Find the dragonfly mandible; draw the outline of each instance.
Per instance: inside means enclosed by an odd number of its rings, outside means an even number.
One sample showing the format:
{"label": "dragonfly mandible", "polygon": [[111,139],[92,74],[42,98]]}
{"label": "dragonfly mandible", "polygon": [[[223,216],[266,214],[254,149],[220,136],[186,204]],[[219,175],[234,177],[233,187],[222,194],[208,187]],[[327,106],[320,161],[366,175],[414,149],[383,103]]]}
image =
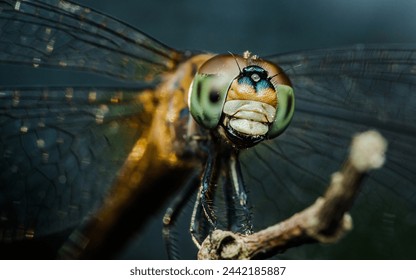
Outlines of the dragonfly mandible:
{"label": "dragonfly mandible", "polygon": [[[303,208],[319,196],[330,174],[342,163],[350,138],[354,133],[371,127],[380,130],[390,142],[387,166],[368,178],[365,190],[353,211],[358,218],[353,237],[337,246],[348,257],[347,249],[365,241],[369,256],[406,258],[414,256],[414,250],[407,250],[415,225],[414,171],[415,115],[416,101],[412,92],[414,85],[414,48],[405,46],[360,46],[277,55],[263,58],[277,64],[287,72],[296,94],[296,112],[289,128],[274,140],[265,141],[240,153],[238,159],[226,150],[207,149],[213,138],[202,127],[188,126],[189,115],[186,96],[188,89],[180,86],[191,83],[193,76],[212,55],[208,53],[182,52],[170,48],[115,19],[70,1],[0,1],[1,45],[0,60],[5,63],[24,64],[37,68],[46,66],[97,73],[135,83],[116,87],[37,87],[1,88],[1,113],[1,224],[3,244],[13,244],[21,240],[49,240],[51,234],[79,225],[105,200],[115,203],[110,197],[129,196],[131,192],[121,193],[115,185],[131,187],[139,181],[145,182],[147,186],[160,187],[159,193],[172,194],[183,184],[192,186],[199,178],[201,170],[209,171],[223,185],[230,185],[230,175],[224,174],[218,166],[226,166],[243,181],[236,185],[249,187],[253,210],[243,204],[242,210],[230,208],[221,215],[242,223],[231,222],[237,231],[250,232],[251,210],[256,227],[267,226]],[[162,148],[168,141],[194,159],[179,171],[172,172],[167,165],[158,167],[169,175],[159,181],[156,174],[132,179],[132,175],[145,170],[128,164],[144,157],[151,159],[151,154],[143,154],[147,146],[160,135],[167,136],[166,130],[149,139],[149,127],[168,123],[176,138],[162,139],[158,145]],[[209,209],[210,202],[206,200],[205,214],[198,210],[194,216],[194,227],[208,226],[196,239],[202,239],[222,217]],[[145,211],[155,200],[143,201],[123,218],[138,228],[150,213]],[[244,71],[261,76],[259,69],[246,69],[241,56],[229,54],[229,58],[237,74]],[[121,219],[111,220],[105,224],[110,231],[123,225],[128,232],[132,229]],[[367,236],[369,220],[373,224],[375,238]],[[157,104],[165,104],[166,108],[157,113]],[[183,136],[190,136],[194,143],[186,143]],[[167,155],[165,163],[178,160]],[[210,157],[215,151],[218,158],[213,157],[209,169]],[[270,192],[266,200],[261,192]],[[199,133],[189,134],[190,127]],[[246,197],[243,189],[240,197]]]}

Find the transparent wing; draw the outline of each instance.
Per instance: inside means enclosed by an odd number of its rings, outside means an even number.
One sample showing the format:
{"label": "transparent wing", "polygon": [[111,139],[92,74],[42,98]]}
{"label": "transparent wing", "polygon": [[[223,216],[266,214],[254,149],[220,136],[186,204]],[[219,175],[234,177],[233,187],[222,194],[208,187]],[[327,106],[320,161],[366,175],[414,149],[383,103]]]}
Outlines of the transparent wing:
{"label": "transparent wing", "polygon": [[160,43],[130,26],[91,9],[68,1],[56,0],[24,1],[0,0],[0,62],[26,65],[35,68],[52,67],[93,72],[133,82],[136,88],[85,88],[76,87],[58,88],[0,88],[0,243],[6,244],[10,241],[30,239],[45,236],[49,239],[50,234],[75,226],[98,206],[134,144],[149,124],[150,118],[143,110],[146,101],[140,101],[142,94],[152,94],[147,88],[182,61],[185,55]]}
{"label": "transparent wing", "polygon": [[120,90],[115,89],[69,88],[42,89],[37,88],[23,88],[19,90],[0,89],[0,238],[7,241],[41,236],[66,229],[79,223],[102,199],[135,142],[141,136],[142,130],[149,122],[143,113],[143,103],[137,98],[144,92],[140,89]]}
{"label": "transparent wing", "polygon": [[[275,56],[268,58],[279,64],[288,74],[294,86],[296,98],[295,116],[287,131],[276,139],[265,143],[245,153],[242,158],[246,176],[245,180],[251,191],[252,195],[257,201],[253,203],[257,224],[261,227],[273,224],[293,214],[313,202],[325,190],[332,172],[338,170],[346,156],[351,138],[355,133],[375,128],[382,133],[389,143],[386,164],[382,169],[371,173],[365,182],[364,187],[352,210],[355,228],[340,244],[316,251],[317,246],[304,247],[289,251],[285,257],[311,258],[416,258],[416,246],[414,236],[416,229],[416,133],[416,48],[403,46],[354,46],[356,47],[312,51]],[[275,209],[272,215],[270,209]]]}
{"label": "transparent wing", "polygon": [[167,47],[137,30],[115,19],[93,10],[68,1],[58,0],[44,0],[40,1],[26,0],[0,0],[0,61],[14,64],[19,63],[40,67],[45,66],[66,67],[89,70],[110,76],[130,80],[152,80],[157,74],[173,68],[181,58],[182,54]]}

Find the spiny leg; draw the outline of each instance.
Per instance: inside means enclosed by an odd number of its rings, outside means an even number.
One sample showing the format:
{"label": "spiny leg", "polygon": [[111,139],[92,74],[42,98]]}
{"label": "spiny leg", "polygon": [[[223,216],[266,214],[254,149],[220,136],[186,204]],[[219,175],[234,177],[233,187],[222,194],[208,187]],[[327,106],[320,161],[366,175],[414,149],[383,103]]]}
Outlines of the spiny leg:
{"label": "spiny leg", "polygon": [[[240,231],[240,227],[238,227],[238,222],[235,221],[238,219],[237,214],[238,210],[236,209],[235,198],[235,194],[234,189],[230,182],[229,170],[227,170],[227,180],[225,184],[224,185],[223,190],[225,202],[225,210],[227,230],[234,232],[238,232]],[[226,168],[229,168],[229,165],[227,163]]]}
{"label": "spiny leg", "polygon": [[199,190],[196,198],[192,214],[190,226],[190,231],[192,239],[197,248],[200,249],[202,241],[204,240],[205,236],[205,225],[204,221],[205,217],[203,211],[200,201],[201,197],[201,191]]}
{"label": "spiny leg", "polygon": [[247,202],[248,198],[244,183],[241,168],[238,159],[238,151],[232,153],[229,162],[228,168],[229,176],[231,183],[233,187],[234,193],[233,197],[235,201],[235,204],[241,208],[243,217],[241,218],[239,214],[234,212],[228,216],[230,220],[230,228],[237,228],[239,232],[246,234],[253,234],[252,216]]}
{"label": "spiny leg", "polygon": [[169,260],[170,259],[178,259],[179,255],[176,249],[175,245],[175,241],[171,235],[171,230],[175,225],[178,218],[184,207],[194,193],[198,186],[199,180],[198,174],[193,174],[189,179],[185,185],[184,191],[180,192],[175,198],[172,203],[167,210],[163,218],[163,228],[162,232]]}
{"label": "spiny leg", "polygon": [[217,225],[217,220],[213,208],[213,202],[215,194],[219,172],[220,172],[219,168],[220,168],[219,164],[220,160],[218,159],[219,155],[218,151],[213,151],[208,157],[206,166],[202,176],[201,185],[201,194],[200,199],[201,205],[207,219],[211,226],[215,229]]}
{"label": "spiny leg", "polygon": [[[201,243],[206,237],[210,230],[215,229],[217,221],[212,205],[220,169],[218,157],[219,157],[219,153],[213,150],[208,156],[206,166],[203,172],[201,182],[200,189],[196,199],[192,215],[190,229],[193,241],[199,249]],[[208,226],[206,221],[208,221]]]}

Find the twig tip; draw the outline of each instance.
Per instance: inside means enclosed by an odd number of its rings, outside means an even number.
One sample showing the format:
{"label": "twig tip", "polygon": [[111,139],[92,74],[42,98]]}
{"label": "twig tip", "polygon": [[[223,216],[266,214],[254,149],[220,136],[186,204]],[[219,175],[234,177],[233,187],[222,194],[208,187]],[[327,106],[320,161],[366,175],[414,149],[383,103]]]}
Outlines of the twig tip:
{"label": "twig tip", "polygon": [[350,156],[351,163],[356,167],[359,171],[364,172],[374,169],[380,168],[384,164],[385,160],[385,153],[387,149],[387,142],[383,136],[378,132],[374,130],[370,130],[359,134],[354,137],[352,142]]}

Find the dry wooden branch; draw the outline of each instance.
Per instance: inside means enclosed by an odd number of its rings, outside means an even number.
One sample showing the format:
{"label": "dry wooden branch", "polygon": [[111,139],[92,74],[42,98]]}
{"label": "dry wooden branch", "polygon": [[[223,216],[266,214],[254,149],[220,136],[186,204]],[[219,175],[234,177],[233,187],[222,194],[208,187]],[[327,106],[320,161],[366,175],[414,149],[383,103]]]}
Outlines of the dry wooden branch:
{"label": "dry wooden branch", "polygon": [[361,185],[362,179],[369,170],[381,167],[384,162],[384,154],[388,144],[377,131],[368,131],[354,137],[349,157],[340,171],[333,174],[328,188],[323,197],[318,198],[314,204],[284,221],[251,235],[242,235],[227,231],[216,230],[205,239],[198,254],[198,259],[256,259],[269,257],[286,249],[308,243],[318,242],[325,243],[334,243],[343,237],[345,233],[352,229],[352,220],[347,211],[350,209]]}

